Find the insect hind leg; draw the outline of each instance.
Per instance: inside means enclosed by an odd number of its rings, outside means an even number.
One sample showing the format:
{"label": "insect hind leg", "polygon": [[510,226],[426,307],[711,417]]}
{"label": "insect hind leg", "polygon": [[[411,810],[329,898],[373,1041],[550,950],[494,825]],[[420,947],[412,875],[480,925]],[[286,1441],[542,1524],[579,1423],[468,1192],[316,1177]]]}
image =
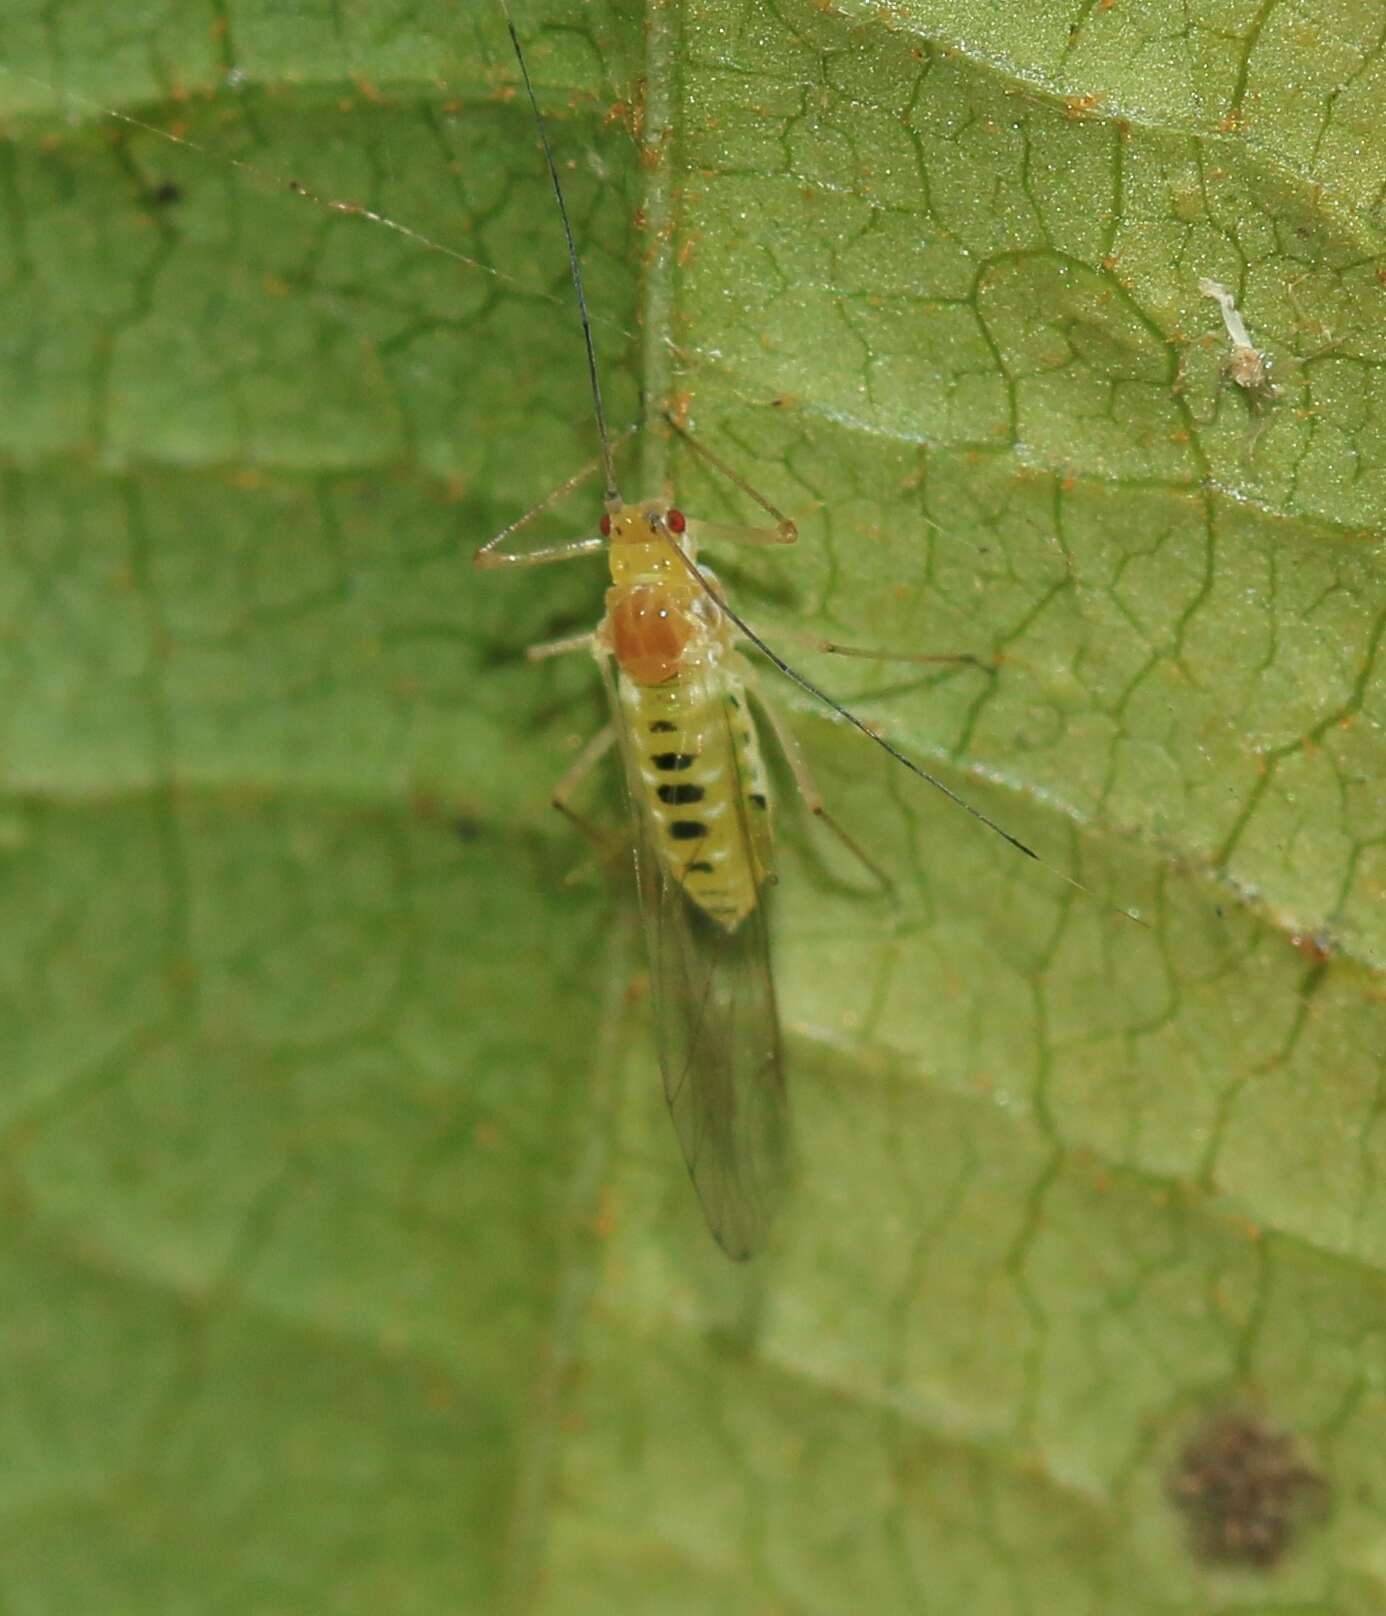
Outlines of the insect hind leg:
{"label": "insect hind leg", "polygon": [[753,694],[788,765],[801,799],[810,813],[829,829],[866,870],[884,894],[893,891],[895,886],[887,874],[828,811],[797,738],[765,695],[748,664],[743,671],[747,689]]}

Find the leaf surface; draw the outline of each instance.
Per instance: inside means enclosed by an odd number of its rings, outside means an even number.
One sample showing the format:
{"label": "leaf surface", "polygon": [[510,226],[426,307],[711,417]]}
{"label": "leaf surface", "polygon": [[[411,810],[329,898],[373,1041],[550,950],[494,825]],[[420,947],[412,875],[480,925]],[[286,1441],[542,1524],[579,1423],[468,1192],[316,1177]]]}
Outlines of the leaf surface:
{"label": "leaf surface", "polygon": [[[544,794],[600,720],[600,687],[581,657],[527,667],[521,649],[596,621],[599,566],[477,577],[469,553],[592,455],[590,411],[558,224],[498,10],[437,5],[136,11],[15,5],[0,24],[0,389],[0,1007],[6,1046],[0,1603],[17,1611],[592,1611],[1369,1612],[1381,1605],[1383,1153],[1383,440],[1382,43],[1371,7],[1217,3],[665,5],[536,0],[521,15],[578,231],[613,422],[668,403],[802,528],[796,552],[714,557],[737,606],[800,666],[1041,854],[1028,862],[790,689],[780,694],[836,815],[895,878],[883,899],[782,791],[777,978],[792,1065],[799,1179],[768,1256],[739,1272],[706,1239],[658,1091],[631,906],[548,814]],[[1303,1446],[1330,1499],[1273,1575],[1198,1562],[1165,1493],[1178,1450],[1206,1409],[1252,1409]],[[754,513],[648,431],[622,451],[632,492],[675,474],[685,509],[724,522]],[[797,634],[972,655],[972,664],[875,667],[798,648]],[[1230,289],[1280,393],[1245,392],[1205,278]],[[591,531],[591,486],[535,524],[550,537]]]}

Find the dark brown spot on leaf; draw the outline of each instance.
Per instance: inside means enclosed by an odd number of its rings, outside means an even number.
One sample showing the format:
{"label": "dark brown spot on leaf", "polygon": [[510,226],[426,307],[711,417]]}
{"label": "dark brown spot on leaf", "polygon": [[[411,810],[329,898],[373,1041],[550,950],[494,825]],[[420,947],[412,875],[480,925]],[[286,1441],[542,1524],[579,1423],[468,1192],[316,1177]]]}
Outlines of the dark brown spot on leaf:
{"label": "dark brown spot on leaf", "polygon": [[1278,1563],[1293,1543],[1298,1528],[1306,1516],[1321,1510],[1326,1501],[1327,1483],[1300,1454],[1293,1438],[1246,1414],[1222,1414],[1207,1421],[1185,1445],[1168,1482],[1170,1502],[1184,1515],[1193,1554],[1207,1562],[1268,1568]]}

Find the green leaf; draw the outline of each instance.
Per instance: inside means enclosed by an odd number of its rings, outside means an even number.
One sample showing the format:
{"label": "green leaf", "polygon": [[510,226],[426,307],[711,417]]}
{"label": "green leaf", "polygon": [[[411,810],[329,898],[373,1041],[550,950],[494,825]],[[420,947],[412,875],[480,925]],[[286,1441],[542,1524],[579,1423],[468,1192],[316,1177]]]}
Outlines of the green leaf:
{"label": "green leaf", "polygon": [[[476,576],[469,553],[587,461],[594,435],[561,235],[498,7],[130,8],[19,3],[0,22],[0,458],[0,1007],[6,1237],[0,1256],[0,1605],[18,1612],[979,1612],[1368,1612],[1380,1608],[1383,1384],[1383,622],[1383,53],[1372,8],[1209,4],[665,4],[532,0],[518,19],[549,116],[581,248],[612,422],[668,403],[802,529],[795,552],[715,557],[736,604],[813,677],[1041,855],[1028,861],[790,688],[780,693],[835,815],[894,877],[882,898],[783,790],[777,975],[792,1064],[799,1181],[765,1257],[734,1269],[707,1240],[662,1107],[631,907],[545,807],[545,792],[600,721],[600,684],[581,658],[525,665],[522,647],[596,622],[598,565]],[[1224,1536],[1284,1508],[1276,1570],[1203,1561],[1169,1497],[1172,1467],[1205,1416],[1223,1409],[1282,1432],[1325,1483],[1322,1520],[1243,1487]],[[881,667],[799,651],[790,634],[973,655],[975,663]],[[1207,278],[1229,288],[1280,392],[1241,389]],[[682,506],[720,521],[750,518],[742,498],[674,456]],[[671,451],[653,431],[622,451],[628,488],[657,488]],[[536,537],[591,531],[591,484],[544,513]]]}

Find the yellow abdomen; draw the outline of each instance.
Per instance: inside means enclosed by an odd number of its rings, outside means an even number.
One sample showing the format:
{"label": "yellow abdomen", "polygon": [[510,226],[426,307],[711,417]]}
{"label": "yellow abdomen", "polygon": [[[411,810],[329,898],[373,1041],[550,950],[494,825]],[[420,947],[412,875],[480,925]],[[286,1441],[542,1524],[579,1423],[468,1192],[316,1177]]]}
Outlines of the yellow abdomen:
{"label": "yellow abdomen", "polygon": [[756,906],[760,887],[769,873],[768,792],[763,761],[741,681],[726,667],[698,667],[655,685],[641,685],[623,672],[618,675],[618,689],[632,763],[632,790],[638,791],[651,824],[658,857],[692,902],[728,931],[733,931]]}

